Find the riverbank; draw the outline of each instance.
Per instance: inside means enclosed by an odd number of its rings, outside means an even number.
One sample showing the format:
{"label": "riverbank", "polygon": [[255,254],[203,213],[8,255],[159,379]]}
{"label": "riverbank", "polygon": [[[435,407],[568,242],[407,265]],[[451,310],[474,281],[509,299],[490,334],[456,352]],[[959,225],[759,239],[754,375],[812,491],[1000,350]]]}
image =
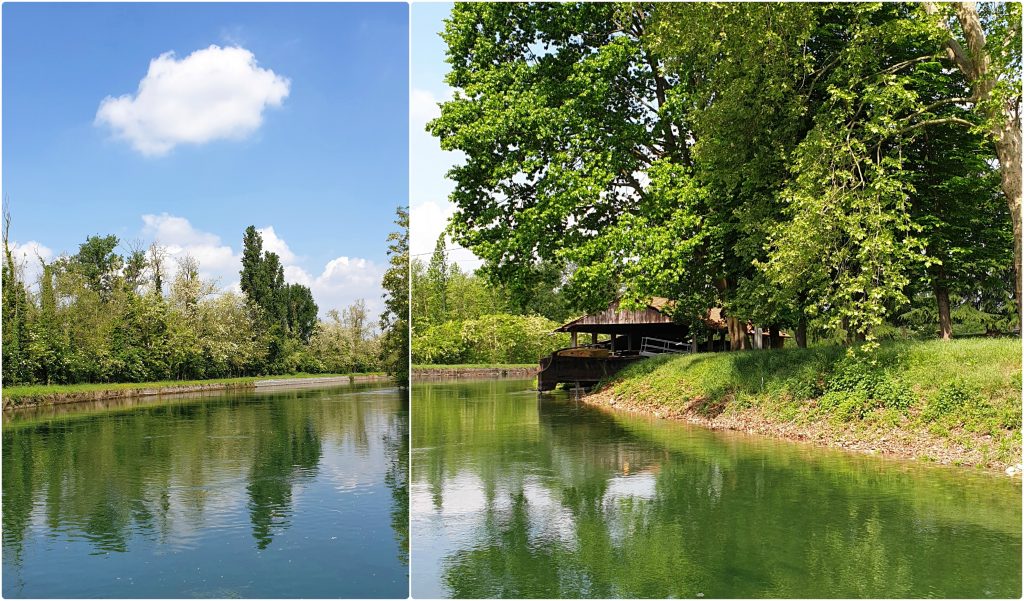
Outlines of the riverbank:
{"label": "riverbank", "polygon": [[62,385],[39,385],[2,388],[3,409],[9,408],[108,400],[114,399],[194,392],[251,389],[274,386],[321,385],[343,384],[387,379],[385,375],[378,373],[362,373],[358,374],[292,374],[276,376],[259,376],[203,380],[146,382],[142,383],[97,383]]}
{"label": "riverbank", "polygon": [[871,354],[838,347],[669,356],[653,358],[634,364],[584,398],[587,403],[689,422],[709,428],[735,430],[870,453],[1019,473],[1021,458],[1021,343],[1020,338],[886,343]]}
{"label": "riverbank", "polygon": [[412,373],[414,377],[425,378],[498,378],[502,377],[515,378],[527,378],[536,376],[538,364],[462,364],[460,365],[412,365]]}

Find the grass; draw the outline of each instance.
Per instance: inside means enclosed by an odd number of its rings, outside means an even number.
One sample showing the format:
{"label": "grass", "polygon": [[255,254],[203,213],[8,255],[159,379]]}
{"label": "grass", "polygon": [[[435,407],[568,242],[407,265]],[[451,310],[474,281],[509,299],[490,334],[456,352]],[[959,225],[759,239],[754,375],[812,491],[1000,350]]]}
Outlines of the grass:
{"label": "grass", "polygon": [[617,395],[642,404],[680,413],[693,412],[708,419],[755,409],[766,419],[777,423],[822,424],[837,431],[856,432],[866,436],[896,431],[931,434],[966,448],[982,445],[985,452],[1002,461],[1020,460],[1021,421],[1021,339],[1015,338],[887,342],[871,353],[839,346],[829,346],[771,351],[666,356],[649,359],[630,366],[604,385]]}
{"label": "grass", "polygon": [[2,398],[15,405],[22,404],[28,401],[46,397],[118,391],[130,391],[146,389],[207,385],[223,385],[230,388],[241,388],[254,386],[257,381],[272,379],[292,379],[357,376],[362,375],[382,375],[376,372],[372,373],[336,374],[307,374],[303,373],[266,376],[253,376],[230,378],[220,378],[200,380],[175,380],[134,383],[89,383],[58,385],[30,385],[2,387]]}
{"label": "grass", "polygon": [[448,365],[438,364],[415,364],[412,366],[414,370],[439,369],[506,369],[529,368],[533,368],[537,367],[537,363],[519,363],[515,364],[493,363],[478,363],[474,364],[452,364]]}

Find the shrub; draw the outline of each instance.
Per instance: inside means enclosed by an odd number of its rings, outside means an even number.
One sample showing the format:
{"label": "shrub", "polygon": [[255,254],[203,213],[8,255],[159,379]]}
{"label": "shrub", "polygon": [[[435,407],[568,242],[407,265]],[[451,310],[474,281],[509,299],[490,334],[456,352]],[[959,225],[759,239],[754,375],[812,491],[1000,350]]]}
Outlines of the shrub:
{"label": "shrub", "polygon": [[984,402],[977,390],[959,379],[945,383],[928,401],[922,414],[923,418],[928,421],[933,421],[941,417],[957,411],[975,412],[983,406]]}
{"label": "shrub", "polygon": [[559,324],[543,317],[505,314],[489,314],[472,320],[447,322],[428,327],[421,333],[417,332],[412,341],[413,362],[421,364],[504,363],[532,363],[555,350],[568,345],[568,335],[553,335],[552,332]]}

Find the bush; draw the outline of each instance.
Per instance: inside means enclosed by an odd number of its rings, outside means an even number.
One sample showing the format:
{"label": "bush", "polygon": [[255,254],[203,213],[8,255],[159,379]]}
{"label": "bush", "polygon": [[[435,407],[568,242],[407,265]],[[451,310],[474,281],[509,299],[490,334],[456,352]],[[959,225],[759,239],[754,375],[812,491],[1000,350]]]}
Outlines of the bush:
{"label": "bush", "polygon": [[819,401],[820,407],[831,414],[836,421],[847,422],[856,419],[863,419],[876,405],[864,390],[855,390],[853,391],[831,391],[824,394]]}
{"label": "bush", "polygon": [[553,335],[552,332],[559,324],[543,317],[505,314],[492,314],[465,321],[451,321],[431,326],[415,334],[412,341],[413,362],[421,364],[508,363],[532,363],[555,350],[567,346],[569,342],[567,334]]}
{"label": "bush", "polygon": [[945,384],[928,401],[922,414],[923,418],[928,421],[933,421],[954,412],[961,412],[976,413],[985,404],[980,394],[975,388],[967,384],[958,378]]}
{"label": "bush", "polygon": [[912,390],[891,370],[886,370],[880,366],[881,361],[877,360],[873,362],[859,355],[848,355],[839,361],[830,377],[826,388],[829,393],[846,393],[848,401],[846,405],[838,404],[849,409],[844,415],[858,414],[861,418],[874,407],[906,411],[915,403],[916,397]]}

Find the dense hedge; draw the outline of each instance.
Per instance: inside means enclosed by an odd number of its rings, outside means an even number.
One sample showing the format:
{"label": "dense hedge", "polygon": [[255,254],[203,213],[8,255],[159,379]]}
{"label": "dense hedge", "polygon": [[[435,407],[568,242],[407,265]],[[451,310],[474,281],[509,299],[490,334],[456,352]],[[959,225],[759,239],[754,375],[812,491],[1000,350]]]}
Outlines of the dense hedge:
{"label": "dense hedge", "polygon": [[483,315],[478,318],[462,321],[449,321],[427,327],[417,332],[412,341],[412,362],[419,364],[511,363],[532,363],[556,349],[568,346],[569,339],[567,334],[554,334],[553,330],[561,324],[539,316],[514,315],[502,313]]}

